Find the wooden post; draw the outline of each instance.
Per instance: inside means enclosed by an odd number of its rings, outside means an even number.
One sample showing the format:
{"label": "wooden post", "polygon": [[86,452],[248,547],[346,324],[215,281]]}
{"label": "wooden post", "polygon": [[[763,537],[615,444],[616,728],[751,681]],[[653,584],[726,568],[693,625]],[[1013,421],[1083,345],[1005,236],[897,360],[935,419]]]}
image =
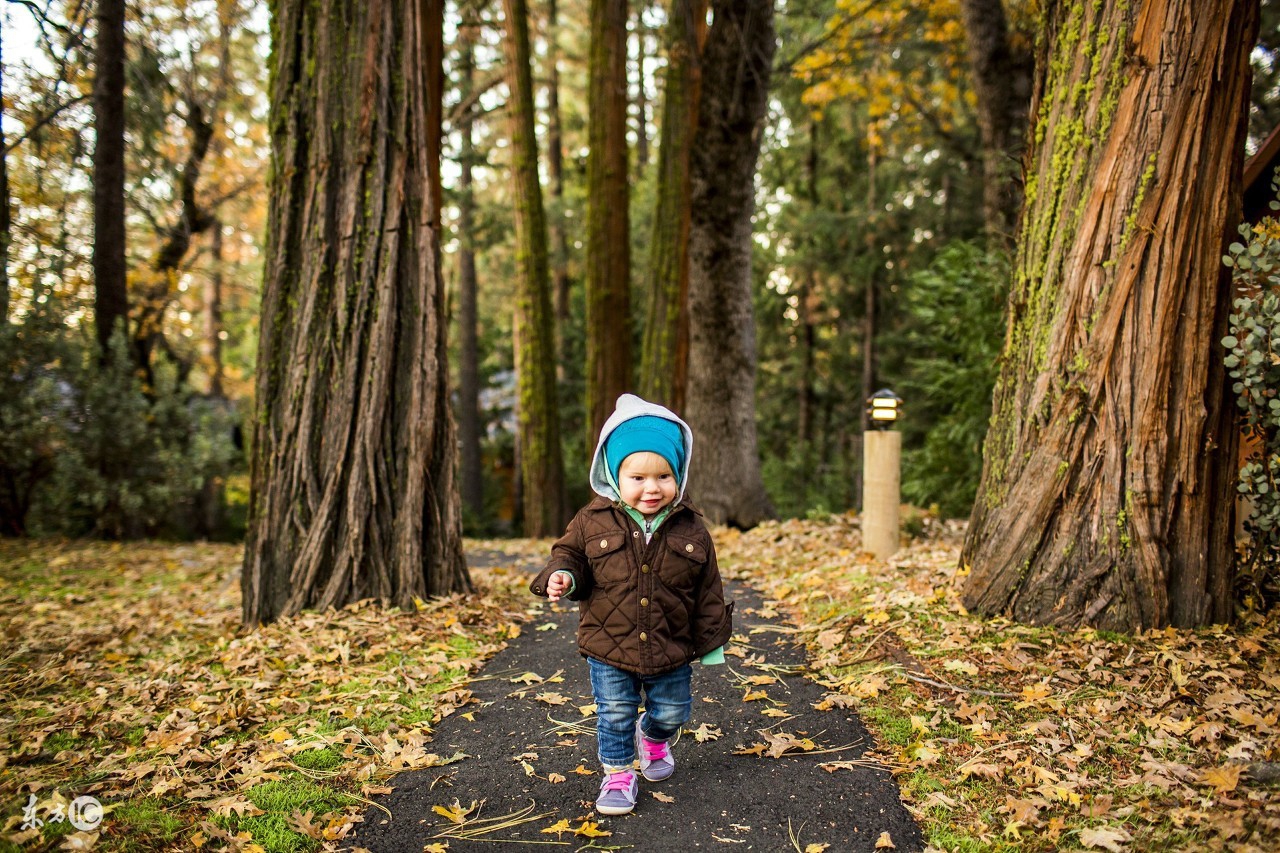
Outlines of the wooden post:
{"label": "wooden post", "polygon": [[863,510],[862,521],[863,549],[870,552],[879,560],[886,560],[898,550],[900,541],[899,522],[901,433],[893,430],[868,430],[863,434],[864,442]]}

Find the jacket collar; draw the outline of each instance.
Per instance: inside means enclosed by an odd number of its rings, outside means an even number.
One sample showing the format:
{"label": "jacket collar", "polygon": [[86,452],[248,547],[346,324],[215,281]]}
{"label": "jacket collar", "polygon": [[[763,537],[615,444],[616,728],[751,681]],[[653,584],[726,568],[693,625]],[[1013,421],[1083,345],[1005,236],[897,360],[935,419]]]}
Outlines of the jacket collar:
{"label": "jacket collar", "polygon": [[[604,511],[616,508],[622,511],[622,505],[620,501],[616,501],[597,495],[592,500],[584,509],[594,512]],[[681,499],[674,505],[668,518],[674,517],[680,511],[687,510],[699,517],[703,517],[703,513],[687,499]]]}

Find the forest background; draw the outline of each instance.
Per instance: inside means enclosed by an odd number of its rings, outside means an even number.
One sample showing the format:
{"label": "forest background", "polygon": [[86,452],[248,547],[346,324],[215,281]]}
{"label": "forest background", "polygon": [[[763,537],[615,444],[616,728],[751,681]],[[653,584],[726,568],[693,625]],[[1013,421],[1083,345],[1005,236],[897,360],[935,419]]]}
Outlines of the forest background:
{"label": "forest background", "polygon": [[[92,3],[6,4],[3,27],[6,169],[12,212],[7,228],[9,334],[5,339],[0,514],[6,533],[241,538],[248,495],[244,442],[252,406],[267,205],[269,32],[265,6],[237,1],[129,3],[126,25],[127,122],[125,176],[128,285],[135,312],[156,336],[144,394],[122,359],[99,371],[93,345]],[[887,385],[904,398],[903,499],[948,517],[967,516],[977,487],[1008,291],[1008,240],[990,240],[983,216],[983,144],[958,2],[926,3],[789,2],[777,11],[778,40],[756,179],[752,284],[757,363],[756,413],[763,478],[772,506],[785,518],[858,507],[864,403],[869,391]],[[479,399],[480,420],[460,419],[467,534],[513,533],[522,529],[515,461],[513,315],[517,270],[507,86],[499,9],[479,2],[446,15],[445,260],[454,396]],[[559,358],[556,365],[566,486],[574,506],[586,497],[585,276],[589,64],[585,1],[531,6],[538,136],[549,220]],[[641,352],[646,310],[646,254],[655,220],[666,52],[664,3],[638,3],[628,18],[626,94],[634,351]],[[1280,10],[1264,1],[1262,36],[1254,57],[1251,151],[1280,117],[1272,48]],[[1035,37],[1037,3],[1007,2],[1010,45],[1029,57]],[[472,275],[476,304],[459,306],[462,284]],[[475,338],[457,326],[474,315]]]}

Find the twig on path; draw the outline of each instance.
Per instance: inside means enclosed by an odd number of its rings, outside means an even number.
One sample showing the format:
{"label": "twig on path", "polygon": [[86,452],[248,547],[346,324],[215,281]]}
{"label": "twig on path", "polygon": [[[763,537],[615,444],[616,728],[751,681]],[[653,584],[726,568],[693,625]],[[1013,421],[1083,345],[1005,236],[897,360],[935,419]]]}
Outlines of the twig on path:
{"label": "twig on path", "polygon": [[905,668],[899,667],[903,675],[910,680],[958,693],[979,695],[997,698],[1017,699],[1020,694],[996,691],[991,691],[974,688],[964,688],[916,675]]}
{"label": "twig on path", "polygon": [[546,818],[555,814],[555,809],[536,815],[530,814],[536,809],[536,802],[532,800],[527,807],[498,817],[482,819],[463,819],[461,823],[452,824],[432,837],[465,840],[530,844],[546,844],[568,846],[569,842],[544,840],[506,839],[484,838],[480,836]]}
{"label": "twig on path", "polygon": [[547,719],[555,724],[552,728],[544,730],[543,734],[553,733],[562,734],[566,732],[579,735],[588,734],[594,735],[596,731],[594,726],[588,726],[587,723],[593,719],[594,715],[586,717],[581,721],[560,721],[553,717],[548,712]]}
{"label": "twig on path", "polygon": [[841,665],[847,665],[855,663],[861,660],[879,641],[882,638],[891,631],[904,624],[908,621],[907,617],[889,625],[866,645],[858,655],[852,658],[840,661]]}

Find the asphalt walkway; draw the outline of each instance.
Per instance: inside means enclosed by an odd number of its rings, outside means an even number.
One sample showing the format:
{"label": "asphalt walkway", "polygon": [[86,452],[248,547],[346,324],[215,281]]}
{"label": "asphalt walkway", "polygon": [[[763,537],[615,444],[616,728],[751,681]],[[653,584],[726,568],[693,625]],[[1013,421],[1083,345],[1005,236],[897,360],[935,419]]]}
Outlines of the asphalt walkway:
{"label": "asphalt walkway", "polygon": [[[575,645],[576,604],[542,602],[545,616],[535,617],[502,653],[490,660],[470,687],[478,701],[445,719],[436,727],[431,750],[441,755],[465,754],[469,757],[450,765],[403,773],[388,782],[395,790],[376,799],[351,844],[378,853],[607,849],[660,853],[695,850],[746,851],[903,851],[923,849],[920,831],[900,801],[896,784],[886,769],[864,758],[872,739],[851,711],[825,700],[828,691],[802,676],[804,656],[786,627],[747,586],[728,582],[725,597],[737,601],[735,632],[725,666],[694,666],[694,716],[676,748],[677,773],[664,783],[642,782],[636,811],[623,817],[597,817],[592,807],[600,783],[588,671]],[[501,554],[468,555],[474,565],[510,560]]]}

